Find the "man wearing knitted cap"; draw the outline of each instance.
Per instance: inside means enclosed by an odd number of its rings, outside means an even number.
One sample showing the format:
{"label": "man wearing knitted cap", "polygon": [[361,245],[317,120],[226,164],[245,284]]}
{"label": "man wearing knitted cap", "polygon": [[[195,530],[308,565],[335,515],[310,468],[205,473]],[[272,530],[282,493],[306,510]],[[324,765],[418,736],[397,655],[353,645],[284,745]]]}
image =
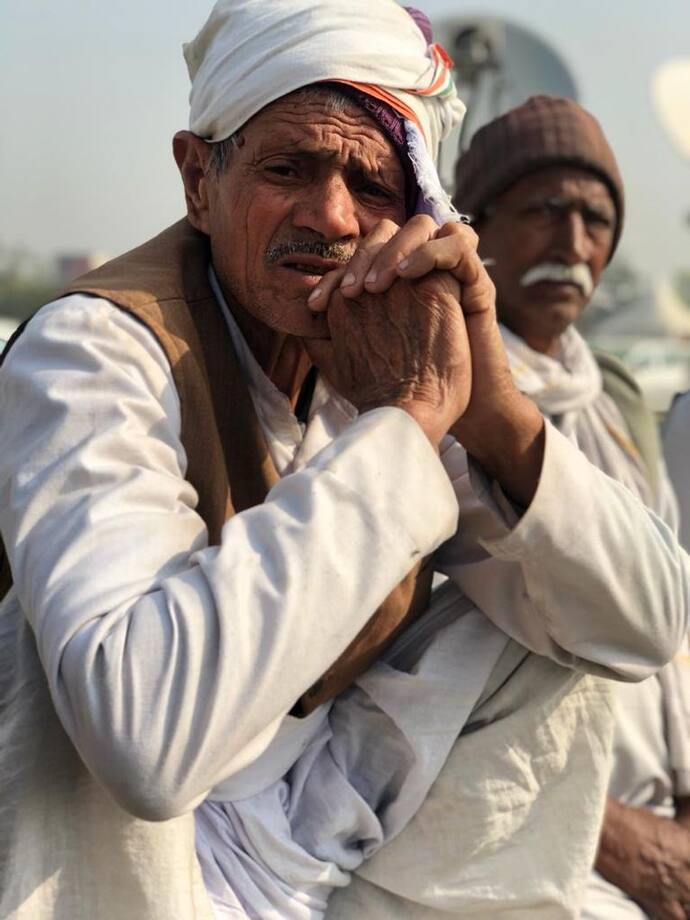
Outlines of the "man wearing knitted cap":
{"label": "man wearing knitted cap", "polygon": [[[574,327],[620,239],[623,220],[623,186],[615,158],[597,121],[568,98],[535,97],[482,128],[458,163],[455,203],[471,214],[480,237],[479,248],[496,286],[497,312],[514,379],[522,392],[530,396],[544,413],[594,463],[660,515],[674,531],[678,520],[672,493],[658,450],[654,421],[628,372],[609,357],[595,357]],[[690,894],[690,667],[685,653],[643,683],[622,685],[617,690],[618,717],[610,791],[596,867],[586,895],[582,916],[598,920],[646,916],[684,918]]]}
{"label": "man wearing knitted cap", "polygon": [[[685,628],[688,604],[678,605],[682,559],[666,528],[583,459],[512,384],[494,317],[493,288],[476,253],[476,236],[458,223],[433,166],[438,141],[462,115],[445,55],[394,0],[221,0],[185,53],[192,82],[190,128],[174,138],[188,216],[159,236],[82,279],[36,315],[10,344],[0,375],[0,524],[12,585],[0,607],[3,807],[0,818],[0,915],[18,920],[207,920],[211,917],[322,917],[328,891],[401,830],[424,799],[469,718],[472,727],[458,756],[485,773],[483,726],[524,713],[523,730],[530,737],[533,712],[516,689],[538,684],[551,702],[553,737],[537,739],[542,810],[559,797],[557,753],[577,756],[590,790],[601,790],[601,765],[608,738],[605,683],[583,672],[639,680],[668,660]],[[591,518],[590,544],[583,553],[574,545],[573,528],[549,499],[558,482]],[[450,580],[424,616],[433,568],[443,568]],[[646,558],[639,578],[626,549],[635,536]],[[554,890],[571,891],[560,862],[547,876]],[[484,822],[467,819],[467,845],[485,833]],[[571,833],[571,842],[592,841],[586,819]],[[408,858],[394,874],[420,887]],[[515,758],[507,771],[515,788],[525,779]],[[580,811],[590,816],[597,797],[586,792]],[[634,582],[638,605],[619,602]],[[618,533],[613,546],[606,537],[612,516]],[[566,577],[570,603],[557,603]]]}

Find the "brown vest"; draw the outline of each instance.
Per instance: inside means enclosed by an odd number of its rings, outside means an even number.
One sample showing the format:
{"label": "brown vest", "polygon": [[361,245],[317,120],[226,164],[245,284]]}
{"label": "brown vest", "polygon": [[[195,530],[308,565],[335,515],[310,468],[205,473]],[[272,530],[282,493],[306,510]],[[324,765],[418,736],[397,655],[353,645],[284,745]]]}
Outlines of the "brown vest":
{"label": "brown vest", "polygon": [[[65,293],[87,293],[109,300],[144,324],[157,339],[169,361],[181,405],[181,440],[188,459],[187,477],[199,496],[197,510],[207,526],[210,545],[219,544],[222,528],[228,517],[261,503],[278,478],[235,353],[227,326],[209,284],[207,274],[210,256],[207,238],[182,220],[145,244],[76,280]],[[300,700],[298,712],[305,714],[342,691],[380,655],[398,633],[427,607],[433,567],[428,562],[415,568],[391,593],[344,652]]]}

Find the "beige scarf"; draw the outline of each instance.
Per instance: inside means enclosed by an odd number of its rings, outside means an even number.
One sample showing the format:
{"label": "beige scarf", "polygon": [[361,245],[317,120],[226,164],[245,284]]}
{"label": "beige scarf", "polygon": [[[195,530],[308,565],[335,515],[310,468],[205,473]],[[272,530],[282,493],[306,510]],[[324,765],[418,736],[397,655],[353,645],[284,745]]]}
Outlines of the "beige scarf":
{"label": "beige scarf", "polygon": [[561,352],[557,358],[534,351],[520,338],[502,325],[501,332],[513,376],[519,389],[533,400],[541,410],[563,434],[576,444],[594,465],[625,486],[646,505],[656,510],[654,494],[647,479],[643,460],[632,440],[623,417],[612,399],[603,391],[601,374],[591,350],[573,326],[569,327],[561,338]]}

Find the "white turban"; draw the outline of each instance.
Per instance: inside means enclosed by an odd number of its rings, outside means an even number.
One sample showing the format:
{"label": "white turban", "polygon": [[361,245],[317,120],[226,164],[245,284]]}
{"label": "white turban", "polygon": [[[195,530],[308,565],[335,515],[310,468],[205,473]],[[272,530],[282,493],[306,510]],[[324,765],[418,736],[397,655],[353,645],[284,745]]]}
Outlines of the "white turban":
{"label": "white turban", "polygon": [[439,45],[429,45],[411,16],[393,0],[218,0],[206,23],[194,40],[183,47],[192,84],[190,95],[190,131],[212,142],[229,137],[269,103],[306,85],[329,81],[348,82],[390,104],[405,120],[409,155],[429,211],[441,221],[453,212],[429,159],[435,159],[440,141],[461,119],[466,109],[455,91],[448,57]]}

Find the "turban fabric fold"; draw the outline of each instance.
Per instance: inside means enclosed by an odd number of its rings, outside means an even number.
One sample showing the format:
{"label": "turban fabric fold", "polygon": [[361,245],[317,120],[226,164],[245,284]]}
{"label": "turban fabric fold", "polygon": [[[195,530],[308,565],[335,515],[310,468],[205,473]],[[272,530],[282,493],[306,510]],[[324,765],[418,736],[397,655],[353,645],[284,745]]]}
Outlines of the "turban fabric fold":
{"label": "turban fabric fold", "polygon": [[452,63],[440,46],[429,42],[412,14],[391,0],[218,0],[202,30],[183,49],[192,83],[190,95],[190,131],[214,143],[229,137],[272,101],[308,85],[338,82],[347,84],[388,105],[404,119],[408,151],[420,191],[420,207],[440,221],[451,218],[455,212],[440,184],[433,163],[441,140],[462,119],[465,109],[456,92],[451,73]]}

